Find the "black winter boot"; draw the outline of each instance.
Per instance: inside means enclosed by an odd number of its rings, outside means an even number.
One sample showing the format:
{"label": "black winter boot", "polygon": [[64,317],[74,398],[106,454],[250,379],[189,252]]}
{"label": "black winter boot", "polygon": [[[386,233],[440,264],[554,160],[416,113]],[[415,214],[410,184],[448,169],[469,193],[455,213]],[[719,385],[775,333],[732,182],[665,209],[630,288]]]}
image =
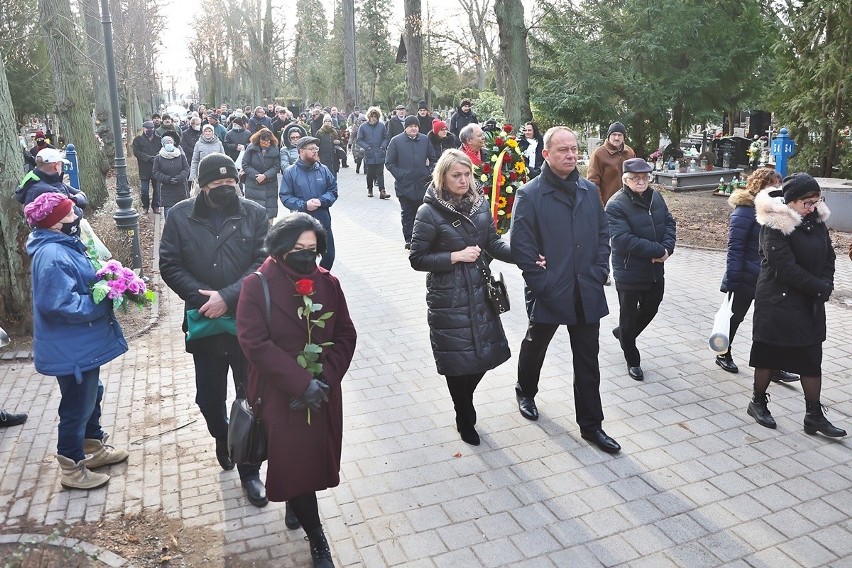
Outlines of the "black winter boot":
{"label": "black winter boot", "polygon": [[749,404],[747,413],[755,419],[758,424],[771,429],[775,429],[777,425],[767,406],[769,399],[768,393],[760,393],[754,392],[752,401]]}
{"label": "black winter boot", "polygon": [[334,568],[329,546],[321,526],[308,532],[305,539],[309,541],[311,554],[314,568]]}
{"label": "black winter boot", "polygon": [[819,401],[806,401],[806,414],[804,420],[804,430],[806,434],[813,435],[819,432],[829,437],[843,437],[847,435],[846,431],[831,424],[825,417],[823,412],[824,408]]}

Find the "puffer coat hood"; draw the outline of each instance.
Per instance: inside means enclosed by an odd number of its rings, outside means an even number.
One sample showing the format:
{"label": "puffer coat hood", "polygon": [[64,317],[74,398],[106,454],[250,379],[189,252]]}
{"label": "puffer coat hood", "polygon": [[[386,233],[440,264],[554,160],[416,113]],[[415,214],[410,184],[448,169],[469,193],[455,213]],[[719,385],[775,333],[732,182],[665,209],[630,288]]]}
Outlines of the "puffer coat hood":
{"label": "puffer coat hood", "polygon": [[413,269],[429,273],[426,280],[428,316],[432,349],[439,374],[453,376],[481,373],[494,368],[509,359],[510,351],[500,319],[488,302],[485,276],[482,272],[484,253],[478,263],[451,262],[451,253],[475,245],[496,259],[511,262],[509,245],[498,237],[486,202],[480,196],[468,216],[454,210],[444,201],[437,197],[434,187],[430,186],[416,216],[411,243],[410,262]]}

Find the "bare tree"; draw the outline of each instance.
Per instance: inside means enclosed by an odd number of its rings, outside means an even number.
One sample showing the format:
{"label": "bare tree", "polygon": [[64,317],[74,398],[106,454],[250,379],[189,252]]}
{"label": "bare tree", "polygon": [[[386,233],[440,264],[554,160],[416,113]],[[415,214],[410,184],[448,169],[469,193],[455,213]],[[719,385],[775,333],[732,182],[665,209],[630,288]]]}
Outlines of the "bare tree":
{"label": "bare tree", "polygon": [[524,5],[516,0],[495,0],[494,10],[496,15],[499,32],[500,63],[499,68],[505,88],[504,105],[503,111],[508,123],[516,126],[532,119],[529,96],[530,61],[527,49],[527,31],[524,21]]}
{"label": "bare tree", "polygon": [[[440,41],[451,44],[464,55],[464,59],[472,66],[475,71],[477,79],[477,89],[483,91],[486,87],[486,74],[497,58],[494,47],[496,36],[493,20],[489,18],[492,12],[491,0],[458,0],[458,4],[466,21],[466,27],[458,26],[450,26],[446,32],[431,32],[433,36]],[[498,94],[502,94],[503,89],[498,74],[497,87]]]}
{"label": "bare tree", "polygon": [[80,80],[77,60],[86,57],[81,35],[76,28],[68,0],[39,0],[39,11],[50,58],[56,99],[56,110],[67,143],[75,143],[79,161],[80,184],[94,206],[98,207],[104,203],[108,196],[105,180],[99,169],[99,152],[92,126],[91,120],[94,98],[90,82]]}
{"label": "bare tree", "polygon": [[405,0],[405,30],[407,61],[407,101],[409,110],[417,108],[417,102],[423,98],[423,60],[421,0]]}
{"label": "bare tree", "polygon": [[0,320],[4,325],[23,333],[32,332],[31,285],[29,277],[29,258],[24,249],[24,243],[29,232],[21,212],[21,206],[15,201],[13,196],[23,169],[23,160],[15,126],[14,113],[3,61],[0,57]]}
{"label": "bare tree", "polygon": [[105,79],[106,75],[103,41],[103,29],[100,19],[100,8],[97,0],[80,0],[80,7],[87,38],[86,42],[89,56],[88,65],[95,97],[95,125],[96,131],[103,145],[103,150],[101,154],[100,169],[102,175],[106,175],[114,160],[115,152],[110,111],[110,100],[108,83]]}

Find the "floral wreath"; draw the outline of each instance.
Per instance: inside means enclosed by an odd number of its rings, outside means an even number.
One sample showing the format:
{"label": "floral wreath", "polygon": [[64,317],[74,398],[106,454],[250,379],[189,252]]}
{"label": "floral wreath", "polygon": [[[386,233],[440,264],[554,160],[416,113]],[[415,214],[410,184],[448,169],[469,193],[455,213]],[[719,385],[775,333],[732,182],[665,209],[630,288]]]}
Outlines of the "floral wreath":
{"label": "floral wreath", "polygon": [[494,222],[498,234],[504,234],[509,230],[516,190],[523,186],[528,180],[528,170],[517,140],[512,134],[514,128],[511,124],[497,125],[496,130],[484,132],[486,138],[485,149],[490,153],[490,160],[474,167],[474,178],[481,183],[483,192],[488,200]]}

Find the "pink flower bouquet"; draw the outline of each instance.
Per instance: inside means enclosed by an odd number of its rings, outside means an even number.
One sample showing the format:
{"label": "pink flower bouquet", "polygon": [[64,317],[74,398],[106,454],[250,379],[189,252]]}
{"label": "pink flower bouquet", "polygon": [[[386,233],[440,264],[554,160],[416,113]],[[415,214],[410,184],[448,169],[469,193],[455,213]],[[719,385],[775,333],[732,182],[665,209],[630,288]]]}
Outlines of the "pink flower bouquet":
{"label": "pink flower bouquet", "polygon": [[153,302],[155,298],[154,292],[147,289],[145,282],[130,269],[125,267],[119,262],[115,260],[108,260],[96,273],[97,278],[92,287],[92,295],[96,304],[106,299],[112,300],[114,309],[122,307],[126,309],[128,303],[133,304],[141,308]]}

